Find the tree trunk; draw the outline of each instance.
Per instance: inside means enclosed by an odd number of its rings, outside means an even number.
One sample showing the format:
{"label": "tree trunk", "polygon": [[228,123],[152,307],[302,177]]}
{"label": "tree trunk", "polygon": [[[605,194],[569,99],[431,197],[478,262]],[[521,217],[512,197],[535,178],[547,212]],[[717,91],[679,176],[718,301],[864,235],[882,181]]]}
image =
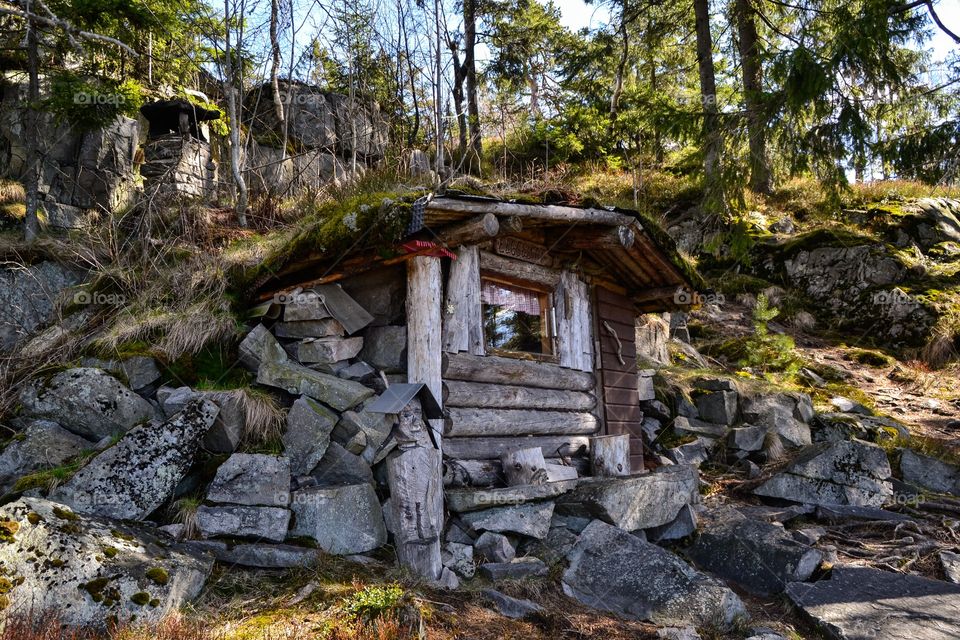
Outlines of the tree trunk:
{"label": "tree trunk", "polygon": [[468,165],[465,161],[468,145],[468,124],[467,115],[464,109],[464,86],[466,74],[466,66],[460,62],[456,43],[451,41],[450,45],[454,76],[452,88],[452,94],[458,127],[458,159],[464,166]]}
{"label": "tree trunk", "polygon": [[630,475],[631,471],[630,454],[630,434],[620,434],[595,437],[591,439],[591,466],[593,475],[597,477],[613,477]]}
{"label": "tree trunk", "polygon": [[[39,219],[38,214],[40,169],[39,164],[38,141],[36,135],[28,135],[26,142],[26,172],[23,178],[26,190],[26,210],[24,222],[24,238],[27,243],[33,242],[39,234]],[[28,95],[29,106],[26,112],[26,126],[28,132],[36,132],[38,127],[38,119],[37,104],[39,100],[39,64],[38,39],[35,30],[36,26],[30,18],[26,19],[27,37],[28,73]]]}
{"label": "tree trunk", "polygon": [[234,84],[231,42],[231,27],[230,0],[225,0],[225,44],[224,67],[224,91],[229,121],[231,168],[237,190],[236,212],[238,223],[242,228],[247,226],[246,212],[247,204],[247,188],[242,174],[240,158],[240,140],[238,114]]}
{"label": "tree trunk", "polygon": [[[621,53],[617,65],[613,90],[611,95],[610,104],[610,129],[612,134],[617,119],[619,107],[619,101],[623,91],[624,76],[629,54],[629,40],[625,15],[621,15],[621,22],[619,32],[621,39]],[[625,6],[622,14],[626,13]]]}
{"label": "tree trunk", "polygon": [[284,109],[279,89],[279,70],[281,62],[281,55],[278,37],[279,13],[279,0],[271,0],[270,30],[270,38],[272,54],[272,62],[270,76],[273,98],[274,107],[281,130],[284,128]]}
{"label": "tree trunk", "polygon": [[464,0],[464,61],[467,105],[470,135],[470,148],[471,158],[468,169],[472,173],[479,174],[482,155],[482,146],[479,110],[477,94],[477,77],[475,56],[476,34],[476,0]]}
{"label": "tree trunk", "polygon": [[736,0],[735,10],[741,60],[743,90],[748,130],[750,158],[749,162],[750,172],[749,186],[754,192],[768,194],[771,190],[771,170],[766,148],[766,134],[762,100],[762,69],[759,57],[759,44],[752,0]]}
{"label": "tree trunk", "polygon": [[708,193],[714,190],[719,178],[720,133],[719,129],[715,74],[712,53],[712,37],[710,29],[709,0],[694,0],[696,39],[703,118],[704,152],[704,170]]}

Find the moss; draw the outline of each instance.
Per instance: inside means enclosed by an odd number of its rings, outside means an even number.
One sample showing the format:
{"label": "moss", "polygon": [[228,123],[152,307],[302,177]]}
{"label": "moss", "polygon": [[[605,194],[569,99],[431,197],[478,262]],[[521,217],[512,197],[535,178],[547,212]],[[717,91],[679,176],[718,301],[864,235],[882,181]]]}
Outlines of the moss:
{"label": "moss", "polygon": [[148,604],[151,600],[150,594],[146,592],[137,592],[131,596],[130,600],[135,604],[140,606],[144,606]]}
{"label": "moss", "polygon": [[63,520],[71,521],[75,521],[79,520],[79,516],[69,510],[58,507],[54,507],[52,511],[55,516]]}
{"label": "moss", "polygon": [[895,359],[879,351],[859,348],[857,349],[851,349],[845,353],[845,358],[863,365],[880,368],[892,365],[895,361]]}
{"label": "moss", "polygon": [[95,602],[101,602],[105,599],[103,593],[109,583],[109,578],[101,577],[79,585],[79,588],[87,592]]}
{"label": "moss", "polygon": [[15,535],[19,530],[20,526],[19,523],[13,520],[5,519],[0,521],[0,543],[11,543],[15,541]]}
{"label": "moss", "polygon": [[169,580],[169,575],[167,571],[160,567],[153,567],[146,571],[146,577],[148,578],[158,585],[166,585]]}
{"label": "moss", "polygon": [[35,512],[29,512],[27,515],[27,521],[32,525],[36,525],[43,522],[43,518]]}
{"label": "moss", "polygon": [[6,594],[10,592],[15,586],[13,582],[8,578],[4,577],[0,577],[0,594]]}
{"label": "moss", "polygon": [[121,531],[116,529],[111,530],[111,535],[116,538],[126,541],[134,541],[134,536]]}
{"label": "moss", "polygon": [[118,553],[118,551],[115,547],[111,546],[105,546],[103,549],[104,556],[107,558],[111,558],[115,557]]}
{"label": "moss", "polygon": [[161,603],[161,600],[157,598],[153,598],[148,603],[150,607],[154,608],[158,607]]}

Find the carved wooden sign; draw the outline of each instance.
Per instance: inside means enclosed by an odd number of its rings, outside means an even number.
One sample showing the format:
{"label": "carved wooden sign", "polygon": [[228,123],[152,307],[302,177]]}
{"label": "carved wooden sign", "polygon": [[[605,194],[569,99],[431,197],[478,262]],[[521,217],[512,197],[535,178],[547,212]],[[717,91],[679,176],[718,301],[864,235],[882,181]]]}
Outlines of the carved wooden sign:
{"label": "carved wooden sign", "polygon": [[497,254],[539,264],[550,264],[550,258],[545,247],[532,242],[512,237],[503,237],[495,239],[494,248]]}

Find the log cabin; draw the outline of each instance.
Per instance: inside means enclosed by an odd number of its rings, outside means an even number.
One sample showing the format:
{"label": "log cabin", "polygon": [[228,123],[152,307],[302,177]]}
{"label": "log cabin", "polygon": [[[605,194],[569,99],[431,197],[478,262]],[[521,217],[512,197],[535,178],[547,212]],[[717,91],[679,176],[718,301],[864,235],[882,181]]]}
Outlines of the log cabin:
{"label": "log cabin", "polygon": [[[689,308],[701,283],[663,231],[637,213],[618,209],[514,202],[488,197],[446,194],[420,197],[405,210],[402,228],[387,251],[363,241],[365,229],[379,230],[369,217],[337,252],[320,246],[276,266],[258,283],[264,300],[282,290],[320,290],[335,282],[373,318],[357,324],[365,345],[359,356],[385,372],[392,383],[424,385],[442,413],[432,412],[425,447],[438,449],[388,463],[391,497],[431,512],[401,515],[412,523],[430,523],[427,529],[407,533],[409,553],[398,543],[401,561],[431,579],[439,576],[438,533],[443,527],[443,492],[499,487],[567,481],[589,475],[625,475],[644,472],[635,323],[639,314]],[[403,362],[383,362],[381,343],[399,331],[406,337]],[[348,311],[338,321],[353,334]]]}

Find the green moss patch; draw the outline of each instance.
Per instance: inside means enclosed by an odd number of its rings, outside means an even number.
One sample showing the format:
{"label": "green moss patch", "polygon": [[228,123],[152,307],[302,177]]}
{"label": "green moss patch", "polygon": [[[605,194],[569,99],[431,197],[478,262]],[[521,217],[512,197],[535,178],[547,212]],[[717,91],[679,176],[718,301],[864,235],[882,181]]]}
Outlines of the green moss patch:
{"label": "green moss patch", "polygon": [[152,567],[146,571],[146,577],[148,578],[158,585],[166,585],[169,581],[169,575],[167,571],[160,567]]}
{"label": "green moss patch", "polygon": [[137,592],[131,596],[130,600],[135,604],[140,606],[144,606],[148,604],[151,600],[150,594],[146,592]]}
{"label": "green moss patch", "polygon": [[15,541],[15,534],[19,531],[20,527],[19,523],[13,520],[5,519],[0,521],[0,543],[11,543]]}

